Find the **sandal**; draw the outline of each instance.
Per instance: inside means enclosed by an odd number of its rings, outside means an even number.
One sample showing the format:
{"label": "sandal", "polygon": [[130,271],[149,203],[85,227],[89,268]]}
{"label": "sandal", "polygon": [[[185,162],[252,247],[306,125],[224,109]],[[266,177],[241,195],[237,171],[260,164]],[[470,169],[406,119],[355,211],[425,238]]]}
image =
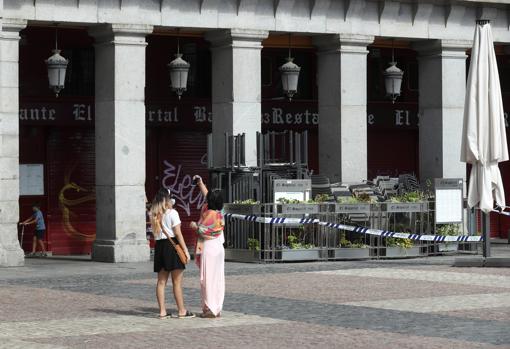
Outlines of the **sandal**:
{"label": "sandal", "polygon": [[167,315],[159,315],[158,318],[160,320],[164,320],[172,317],[173,316],[169,313],[165,314]]}
{"label": "sandal", "polygon": [[198,316],[201,318],[216,318],[220,317],[220,314],[216,315],[215,316],[212,312],[208,311],[209,312],[202,313]]}
{"label": "sandal", "polygon": [[186,311],[186,314],[182,315],[178,315],[178,318],[181,319],[191,318],[195,318],[195,314],[189,311]]}

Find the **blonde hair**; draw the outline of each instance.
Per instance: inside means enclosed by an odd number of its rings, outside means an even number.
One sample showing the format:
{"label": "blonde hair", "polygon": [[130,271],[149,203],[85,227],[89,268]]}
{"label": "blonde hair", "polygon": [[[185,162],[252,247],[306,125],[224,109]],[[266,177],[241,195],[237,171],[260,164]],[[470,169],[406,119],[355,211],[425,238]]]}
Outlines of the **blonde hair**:
{"label": "blonde hair", "polygon": [[158,191],[158,192],[154,198],[151,205],[150,212],[150,222],[152,227],[152,231],[154,238],[158,238],[162,232],[162,219],[164,214],[168,207],[170,200],[168,190],[163,188]]}

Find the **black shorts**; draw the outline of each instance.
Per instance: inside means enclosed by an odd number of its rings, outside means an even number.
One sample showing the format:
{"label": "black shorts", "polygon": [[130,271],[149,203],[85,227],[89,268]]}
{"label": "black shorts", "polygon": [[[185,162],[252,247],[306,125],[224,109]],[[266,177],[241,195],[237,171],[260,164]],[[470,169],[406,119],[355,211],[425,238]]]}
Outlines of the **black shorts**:
{"label": "black shorts", "polygon": [[154,272],[158,272],[162,270],[170,271],[180,269],[182,270],[185,269],[185,265],[181,262],[174,248],[171,244],[166,238],[161,240],[156,240],[155,246],[154,259]]}
{"label": "black shorts", "polygon": [[34,236],[38,238],[36,239],[42,240],[44,238],[45,230],[35,230],[34,235]]}

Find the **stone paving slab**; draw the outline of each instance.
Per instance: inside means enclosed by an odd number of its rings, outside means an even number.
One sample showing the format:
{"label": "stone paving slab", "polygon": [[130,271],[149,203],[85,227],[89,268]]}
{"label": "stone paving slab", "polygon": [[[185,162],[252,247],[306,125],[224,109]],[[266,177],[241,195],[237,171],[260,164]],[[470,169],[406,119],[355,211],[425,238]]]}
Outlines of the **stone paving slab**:
{"label": "stone paving slab", "polygon": [[330,271],[325,271],[315,272],[325,275],[347,275],[361,277],[374,277],[394,279],[416,280],[430,282],[439,282],[466,285],[473,285],[486,287],[503,288],[510,288],[510,277],[498,275],[488,275],[472,274],[452,272],[445,272],[402,269],[374,268],[362,269],[351,270],[353,269]]}
{"label": "stone paving slab", "polygon": [[69,348],[68,346],[58,345],[54,343],[39,343],[23,340],[7,338],[2,338],[2,340],[0,343],[0,349],[65,349]]}
{"label": "stone paving slab", "polygon": [[438,312],[435,314],[442,315],[452,317],[456,317],[470,319],[477,319],[484,320],[497,321],[504,322],[508,320],[510,316],[510,308],[480,308],[475,311],[469,310],[461,310],[445,312]]}
{"label": "stone paving slab", "polygon": [[382,334],[377,331],[339,327],[323,326],[297,322],[287,322],[277,324],[222,328],[209,328],[205,331],[191,329],[177,330],[171,330],[164,332],[136,332],[125,334],[119,334],[54,338],[33,339],[34,342],[45,344],[50,343],[83,349],[110,348],[134,349],[143,348],[191,348],[198,349],[221,348],[231,349],[248,348],[337,348],[392,349],[398,348],[409,349],[501,349],[509,347],[482,343],[476,343],[451,339],[425,337],[391,333]]}
{"label": "stone paving slab", "polygon": [[85,318],[78,316],[75,318],[54,320],[34,321],[0,322],[0,340],[17,338],[21,333],[24,339],[94,335],[138,332],[159,331],[166,331],[170,329],[173,331],[190,330],[189,329],[201,330],[214,327],[247,326],[266,324],[275,324],[283,322],[282,320],[261,317],[254,315],[249,315],[229,312],[225,312],[221,318],[217,319],[170,319],[160,320],[153,316],[105,316]]}
{"label": "stone paving slab", "polygon": [[343,303],[346,305],[375,308],[422,313],[445,312],[464,310],[473,310],[493,308],[501,308],[508,309],[510,315],[510,293],[501,293],[499,294],[484,294],[453,296],[429,297],[398,299],[371,301],[351,302]]}
{"label": "stone paving slab", "polygon": [[506,268],[510,267],[510,257],[490,257],[484,258],[480,256],[475,257],[467,258],[457,258],[454,263],[454,267],[497,267],[502,268],[502,267]]}
{"label": "stone paving slab", "polygon": [[[109,308],[113,310],[118,314],[132,314],[145,315],[143,314],[155,315],[157,311],[156,304],[152,301],[120,297],[97,295],[84,292],[76,292],[34,287],[35,285],[30,287],[22,286],[6,286],[0,287],[0,298],[2,305],[0,308],[0,321],[22,321],[45,320],[54,320],[71,318],[76,317],[91,317],[106,314]],[[154,293],[153,287],[151,290],[151,297]],[[168,306],[172,306],[171,302]]]}
{"label": "stone paving slab", "polygon": [[0,280],[17,279],[22,279],[27,278],[32,280],[37,279],[45,279],[49,277],[56,278],[74,276],[72,277],[105,274],[129,275],[135,272],[146,272],[151,270],[152,263],[120,263],[116,264],[108,263],[97,263],[90,261],[83,261],[65,260],[48,258],[25,259],[25,267],[0,268]]}
{"label": "stone paving slab", "polygon": [[[438,270],[450,272],[461,273],[475,274],[482,275],[491,275],[510,276],[510,268],[493,268],[489,267],[479,268],[454,268],[450,266],[433,266],[431,270]],[[415,266],[411,268],[417,268],[423,270],[425,267],[419,267]]]}
{"label": "stone paving slab", "polygon": [[[383,277],[369,277],[347,276],[329,273],[288,273],[284,274],[270,274],[258,279],[248,275],[226,277],[226,289],[228,293],[245,294],[262,294],[266,296],[300,300],[307,300],[337,304],[355,301],[375,301],[408,298],[423,297],[456,296],[490,292],[499,293],[508,291],[502,288],[492,288],[461,284],[449,284],[438,282],[416,281],[410,282],[406,279],[390,279]],[[155,283],[153,279],[135,279],[125,281],[126,284],[151,286]],[[186,280],[186,287],[198,289],[200,284]]]}
{"label": "stone paving slab", "polygon": [[[483,269],[472,268],[460,270],[449,267],[452,258],[424,259],[393,261],[358,261],[327,263],[301,263],[266,265],[226,263],[227,291],[222,319],[156,320],[157,306],[154,293],[155,277],[150,263],[128,264],[123,266],[79,261],[63,261],[62,269],[56,261],[30,260],[29,272],[23,271],[19,276],[11,269],[0,269],[0,334],[0,347],[49,348],[206,348],[425,348],[510,348],[510,314],[507,300],[509,275],[502,273],[485,273]],[[197,269],[191,264],[185,274],[185,298],[187,306],[193,311],[199,310],[200,298]],[[175,309],[170,284],[167,288],[167,304],[170,311]],[[466,299],[477,309],[461,310],[456,305]]]}

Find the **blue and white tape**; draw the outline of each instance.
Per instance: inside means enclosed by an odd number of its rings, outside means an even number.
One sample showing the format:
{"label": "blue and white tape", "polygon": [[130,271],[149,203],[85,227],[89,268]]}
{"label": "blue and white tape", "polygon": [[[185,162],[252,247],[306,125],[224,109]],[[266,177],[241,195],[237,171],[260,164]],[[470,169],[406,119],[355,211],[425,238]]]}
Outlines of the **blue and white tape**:
{"label": "blue and white tape", "polygon": [[225,216],[226,219],[235,219],[266,224],[290,225],[303,224],[316,224],[334,229],[350,231],[356,233],[373,235],[382,237],[405,238],[417,241],[446,242],[480,242],[484,239],[480,236],[473,236],[463,235],[453,236],[431,235],[425,235],[406,233],[401,233],[384,230],[340,224],[328,222],[323,222],[318,219],[308,218],[267,217],[260,217],[253,215],[247,215],[226,213]]}
{"label": "blue and white tape", "polygon": [[510,212],[501,211],[497,210],[492,210],[492,212],[499,213],[497,214],[508,216],[510,217]]}

